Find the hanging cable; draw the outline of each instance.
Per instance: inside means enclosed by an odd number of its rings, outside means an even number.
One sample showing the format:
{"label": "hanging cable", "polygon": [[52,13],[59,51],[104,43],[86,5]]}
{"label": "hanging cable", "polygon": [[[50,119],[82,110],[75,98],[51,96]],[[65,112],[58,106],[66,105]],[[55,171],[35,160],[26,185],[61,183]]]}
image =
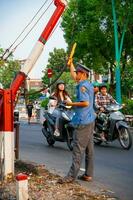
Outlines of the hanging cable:
{"label": "hanging cable", "polygon": [[46,10],[44,11],[36,22],[31,28],[22,40],[16,45],[15,49],[22,43],[29,34],[37,24],[46,12],[49,8],[51,6],[52,2],[48,5],[48,6]]}
{"label": "hanging cable", "polygon": [[[67,59],[65,64],[61,70],[59,74],[51,83],[46,86],[45,86],[41,89],[35,92],[31,93],[32,94],[40,93],[41,92],[53,85],[54,85],[54,84],[60,77],[66,69],[67,68],[68,60],[70,59]],[[77,44],[78,43],[74,43],[72,46],[74,32],[75,28],[75,21],[73,21],[72,28],[71,41],[71,45],[69,46],[71,46],[69,50],[70,53],[69,54],[68,58],[73,57],[73,55],[74,55]],[[50,38],[58,26],[60,22],[61,21],[59,21],[52,33],[50,35],[48,39]],[[31,94],[27,93],[29,94],[25,94],[25,96],[29,96]]]}
{"label": "hanging cable", "polygon": [[1,59],[6,60],[16,49],[25,39],[37,24],[43,16],[47,11],[53,2],[51,0],[51,2],[46,9],[39,18],[36,22],[31,28],[21,41],[15,46],[16,47],[12,49],[14,50],[10,51],[10,50],[12,47],[20,37],[25,31],[28,27],[33,21],[38,14],[47,2],[49,0],[46,0],[39,10],[37,12],[26,26],[16,39],[11,45],[8,49],[7,48],[1,57]]}
{"label": "hanging cable", "polygon": [[69,54],[68,58],[65,63],[65,64],[61,70],[59,74],[51,83],[46,86],[45,86],[41,89],[32,93],[25,94],[25,97],[30,95],[33,94],[39,93],[43,91],[53,85],[54,85],[54,84],[60,77],[67,67],[67,66],[69,59],[72,59],[75,52],[75,51],[77,44],[78,43],[74,43],[72,47],[71,46],[71,50]]}

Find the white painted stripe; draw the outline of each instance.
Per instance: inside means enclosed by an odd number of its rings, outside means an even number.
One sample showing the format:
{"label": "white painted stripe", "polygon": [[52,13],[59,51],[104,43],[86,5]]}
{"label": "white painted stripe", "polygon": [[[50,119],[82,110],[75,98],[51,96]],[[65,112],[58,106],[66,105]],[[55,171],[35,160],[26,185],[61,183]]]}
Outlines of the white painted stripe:
{"label": "white painted stripe", "polygon": [[43,50],[44,46],[40,41],[37,41],[37,42],[33,48],[31,52],[24,65],[20,71],[25,73],[27,76],[30,71],[31,71],[35,64],[41,54]]}
{"label": "white painted stripe", "polygon": [[61,0],[62,3],[66,6],[67,6],[67,1],[65,0]]}
{"label": "white painted stripe", "polygon": [[3,152],[3,156],[2,154],[4,161],[4,175],[5,177],[10,173],[14,174],[14,132],[8,132],[4,131],[2,132],[3,136],[3,143],[2,147],[3,146],[2,150]]}

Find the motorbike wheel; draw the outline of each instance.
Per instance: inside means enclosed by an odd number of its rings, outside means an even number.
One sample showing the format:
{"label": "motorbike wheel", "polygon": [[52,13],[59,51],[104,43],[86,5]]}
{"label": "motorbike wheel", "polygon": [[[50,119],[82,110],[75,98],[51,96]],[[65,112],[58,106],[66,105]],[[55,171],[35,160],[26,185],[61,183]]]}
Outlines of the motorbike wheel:
{"label": "motorbike wheel", "polygon": [[52,146],[55,142],[55,141],[49,134],[50,131],[48,127],[47,128],[47,124],[42,125],[45,127],[42,128],[42,132],[43,134],[46,138],[47,142],[49,145],[50,146]]}
{"label": "motorbike wheel", "polygon": [[47,138],[47,144],[48,142],[49,146],[51,146],[56,142],[50,137]]}
{"label": "motorbike wheel", "polygon": [[121,127],[119,131],[119,140],[120,144],[124,149],[129,150],[131,148],[132,144],[132,138],[131,133],[129,129],[130,128],[122,127]]}

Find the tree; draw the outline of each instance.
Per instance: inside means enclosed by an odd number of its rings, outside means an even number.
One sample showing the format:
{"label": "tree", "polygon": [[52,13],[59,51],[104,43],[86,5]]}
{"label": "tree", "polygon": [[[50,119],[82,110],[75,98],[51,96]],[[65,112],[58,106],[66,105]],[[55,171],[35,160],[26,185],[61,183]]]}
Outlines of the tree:
{"label": "tree", "polygon": [[49,79],[47,75],[47,71],[50,67],[52,69],[53,73],[52,80],[54,80],[59,74],[66,63],[65,64],[66,58],[66,53],[64,49],[58,49],[54,48],[53,52],[50,52],[49,55],[48,63],[46,67],[44,72],[44,76],[42,78],[42,83],[43,81],[44,85],[48,85],[49,83]]}
{"label": "tree", "polygon": [[26,98],[28,100],[36,101],[35,100],[39,99],[39,97],[43,94],[39,93],[38,92],[37,94],[35,89],[31,89],[28,93],[28,97],[27,95]]}
{"label": "tree", "polygon": [[[67,55],[64,49],[56,49],[55,47],[54,51],[49,53],[49,57],[48,62],[49,62],[44,72],[44,76],[42,78],[43,83],[46,85],[50,84],[49,83],[49,78],[47,76],[47,69],[50,68],[54,71],[53,72],[52,81],[55,80],[55,79],[59,74],[64,66],[65,64],[66,66],[66,55]],[[62,74],[59,79],[63,80],[66,84],[66,88],[69,93],[71,97],[73,96],[75,84],[71,77],[70,78],[70,73],[67,71],[70,71],[66,68],[64,72]],[[52,86],[52,90],[54,90],[56,84]]]}
{"label": "tree", "polygon": [[130,61],[128,65],[127,65],[125,70],[124,71],[122,75],[122,85],[123,95],[126,96],[131,99],[131,98],[133,94],[133,62],[131,63]]}
{"label": "tree", "polygon": [[[2,83],[4,89],[5,88],[9,88],[11,83],[15,77],[17,73],[20,69],[20,62],[16,60],[13,60],[13,56],[12,56],[7,59],[9,60],[5,60],[7,61],[1,59],[0,62],[0,83]],[[0,48],[0,56],[1,56],[3,52],[4,52],[2,48]]]}
{"label": "tree", "polygon": [[[70,0],[68,6],[68,8],[63,16],[62,27],[64,31],[64,35],[65,39],[69,47],[71,43],[77,42],[77,47],[75,57],[76,55],[77,60],[81,60],[84,64],[98,73],[107,74],[109,69],[111,73],[111,83],[114,84],[115,82],[115,57],[114,36],[113,21],[112,12],[112,8],[111,1],[105,0]],[[128,58],[133,59],[133,28],[132,24],[133,20],[133,7],[132,0],[127,1],[123,0],[116,0],[117,23],[118,23],[119,42],[121,38],[123,30],[123,26],[128,18],[128,23],[125,36],[121,60],[121,69],[122,75],[127,67],[127,62]]]}

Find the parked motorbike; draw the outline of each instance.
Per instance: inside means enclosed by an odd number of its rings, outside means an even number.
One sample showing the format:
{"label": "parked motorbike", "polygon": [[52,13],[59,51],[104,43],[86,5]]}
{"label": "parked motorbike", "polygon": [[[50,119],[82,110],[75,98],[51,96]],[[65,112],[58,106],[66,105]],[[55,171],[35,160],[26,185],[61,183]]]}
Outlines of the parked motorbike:
{"label": "parked motorbike", "polygon": [[70,150],[72,151],[73,147],[73,133],[74,129],[72,125],[70,123],[74,114],[74,112],[66,107],[63,103],[58,106],[62,113],[62,117],[60,118],[59,125],[60,134],[59,136],[55,136],[54,134],[55,128],[55,122],[56,118],[50,113],[47,111],[44,112],[44,120],[43,125],[42,132],[46,139],[48,144],[51,146],[57,141],[63,142],[67,142],[67,144]]}
{"label": "parked motorbike", "polygon": [[122,110],[123,106],[118,104],[110,104],[112,105],[109,105],[105,108],[105,112],[103,113],[99,112],[96,119],[94,134],[94,143],[100,145],[103,141],[100,135],[101,133],[104,134],[105,140],[108,144],[108,142],[112,142],[117,139],[119,140],[120,144],[123,148],[128,150],[131,148],[132,144],[132,138],[130,130],[130,127],[125,120],[125,117],[120,110],[121,108]]}

